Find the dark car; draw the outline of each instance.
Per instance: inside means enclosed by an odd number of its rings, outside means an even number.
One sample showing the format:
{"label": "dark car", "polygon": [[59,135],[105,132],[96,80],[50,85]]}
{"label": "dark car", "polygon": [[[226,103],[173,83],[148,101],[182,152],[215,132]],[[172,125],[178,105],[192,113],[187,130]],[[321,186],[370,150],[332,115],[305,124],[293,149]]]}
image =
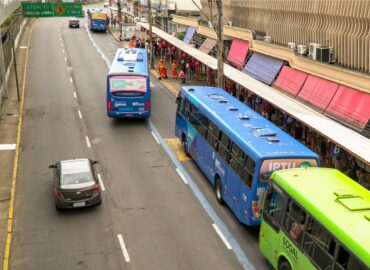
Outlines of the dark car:
{"label": "dark car", "polygon": [[95,168],[97,161],[93,161],[89,159],[74,159],[61,161],[49,166],[54,172],[54,189],[55,205],[57,209],[78,208],[101,204],[101,189]]}
{"label": "dark car", "polygon": [[70,21],[69,19],[69,28],[79,28],[79,20],[75,19],[71,19]]}

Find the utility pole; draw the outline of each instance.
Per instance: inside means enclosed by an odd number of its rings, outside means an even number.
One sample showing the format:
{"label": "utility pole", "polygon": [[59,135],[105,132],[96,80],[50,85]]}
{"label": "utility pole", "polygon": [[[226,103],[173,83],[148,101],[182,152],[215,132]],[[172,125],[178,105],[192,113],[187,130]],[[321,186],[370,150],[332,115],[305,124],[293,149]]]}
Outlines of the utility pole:
{"label": "utility pole", "polygon": [[117,2],[118,12],[119,24],[120,42],[122,38],[122,9],[121,0],[118,0]]}
{"label": "utility pole", "polygon": [[151,0],[148,0],[148,6],[149,12],[148,10],[149,32],[149,38],[150,56],[150,68],[153,69],[154,69],[154,55],[153,48],[152,31],[152,22],[151,5]]}
{"label": "utility pole", "polygon": [[222,5],[222,1],[220,0],[216,0],[218,15],[218,19],[217,28],[216,32],[218,40],[217,41],[217,56],[218,82],[218,87],[220,88],[224,88],[224,79],[223,81],[224,75],[224,69],[223,48],[223,31],[222,18],[223,14]]}

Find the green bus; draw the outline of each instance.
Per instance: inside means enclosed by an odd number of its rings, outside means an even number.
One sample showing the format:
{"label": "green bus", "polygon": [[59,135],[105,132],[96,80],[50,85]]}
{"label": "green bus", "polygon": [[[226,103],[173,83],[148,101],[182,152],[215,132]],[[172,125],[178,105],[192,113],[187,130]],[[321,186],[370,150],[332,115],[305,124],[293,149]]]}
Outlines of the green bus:
{"label": "green bus", "polygon": [[366,189],[336,169],[322,168],[303,168],[275,171],[272,175],[265,193],[262,207],[263,211],[259,240],[259,246],[261,251],[275,269],[284,270],[307,270],[311,269],[336,270],[363,270],[370,269],[370,192]]}

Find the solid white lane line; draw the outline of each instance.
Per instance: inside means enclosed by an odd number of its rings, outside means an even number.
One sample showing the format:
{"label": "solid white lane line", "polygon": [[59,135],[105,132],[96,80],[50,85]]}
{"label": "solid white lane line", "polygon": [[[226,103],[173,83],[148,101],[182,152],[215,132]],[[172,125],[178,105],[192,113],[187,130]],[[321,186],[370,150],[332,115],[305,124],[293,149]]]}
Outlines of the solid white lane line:
{"label": "solid white lane line", "polygon": [[216,232],[224,243],[226,245],[227,249],[231,250],[232,248],[229,242],[228,241],[219,229],[217,225],[214,222],[212,225]]}
{"label": "solid white lane line", "polygon": [[123,238],[121,234],[118,234],[117,236],[119,241],[122,252],[126,262],[130,262],[130,258],[128,252],[124,243]]}
{"label": "solid white lane line", "polygon": [[160,145],[160,143],[157,137],[154,133],[153,130],[151,133],[158,145],[159,143]]}
{"label": "solid white lane line", "polygon": [[16,148],[16,144],[0,144],[0,150],[15,150]]}
{"label": "solid white lane line", "polygon": [[105,191],[105,187],[100,174],[98,172],[97,176],[98,174],[98,178],[101,188],[102,191]]}
{"label": "solid white lane line", "polygon": [[78,110],[79,118],[82,119],[83,118],[80,110]]}
{"label": "solid white lane line", "polygon": [[67,58],[65,56],[64,60],[67,61]]}
{"label": "solid white lane line", "polygon": [[180,168],[176,168],[176,172],[178,173],[180,177],[187,186],[188,183],[184,176],[179,169]]}
{"label": "solid white lane line", "polygon": [[73,83],[73,80],[70,76],[70,82]]}
{"label": "solid white lane line", "polygon": [[74,98],[77,98],[77,96],[76,92],[73,92]]}
{"label": "solid white lane line", "polygon": [[85,138],[86,138],[86,143],[88,148],[91,148],[91,144],[89,139],[87,135]]}

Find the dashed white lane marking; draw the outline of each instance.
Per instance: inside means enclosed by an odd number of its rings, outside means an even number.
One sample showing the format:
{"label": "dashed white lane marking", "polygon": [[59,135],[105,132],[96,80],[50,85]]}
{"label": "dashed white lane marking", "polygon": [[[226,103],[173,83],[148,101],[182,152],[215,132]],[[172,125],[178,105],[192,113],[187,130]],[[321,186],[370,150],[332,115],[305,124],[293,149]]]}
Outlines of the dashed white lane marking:
{"label": "dashed white lane marking", "polygon": [[87,135],[85,138],[86,138],[86,143],[88,148],[91,148],[91,144],[89,139]]}
{"label": "dashed white lane marking", "polygon": [[64,55],[65,52],[63,48],[62,52]]}
{"label": "dashed white lane marking", "polygon": [[118,234],[117,236],[119,241],[122,252],[126,262],[130,262],[130,258],[128,252],[124,243],[123,238],[121,234]]}
{"label": "dashed white lane marking", "polygon": [[60,36],[60,41],[62,41],[62,38]]}
{"label": "dashed white lane marking", "polygon": [[78,110],[78,114],[80,119],[82,119],[83,118],[80,110]]}
{"label": "dashed white lane marking", "polygon": [[0,150],[15,150],[16,148],[16,144],[0,144]]}
{"label": "dashed white lane marking", "polygon": [[187,186],[188,183],[186,179],[179,169],[180,168],[176,168],[176,172],[178,173],[180,177]]}
{"label": "dashed white lane marking", "polygon": [[21,46],[18,48],[23,49],[28,49],[28,46]]}
{"label": "dashed white lane marking", "polygon": [[65,56],[64,60],[67,61],[67,58]]}
{"label": "dashed white lane marking", "polygon": [[158,145],[159,143],[160,145],[160,143],[157,137],[154,133],[153,130],[151,133]]}
{"label": "dashed white lane marking", "polygon": [[70,76],[70,82],[73,83],[73,80]]}
{"label": "dashed white lane marking", "polygon": [[76,92],[73,92],[74,98],[77,98],[77,96]]}
{"label": "dashed white lane marking", "polygon": [[231,250],[232,248],[229,242],[228,241],[219,229],[217,225],[214,222],[212,225],[216,232],[224,243],[226,245],[227,249]]}
{"label": "dashed white lane marking", "polygon": [[101,188],[102,191],[105,191],[105,187],[100,174],[99,173],[97,174],[98,178]]}
{"label": "dashed white lane marking", "polygon": [[64,46],[62,42],[61,44],[62,48]]}

